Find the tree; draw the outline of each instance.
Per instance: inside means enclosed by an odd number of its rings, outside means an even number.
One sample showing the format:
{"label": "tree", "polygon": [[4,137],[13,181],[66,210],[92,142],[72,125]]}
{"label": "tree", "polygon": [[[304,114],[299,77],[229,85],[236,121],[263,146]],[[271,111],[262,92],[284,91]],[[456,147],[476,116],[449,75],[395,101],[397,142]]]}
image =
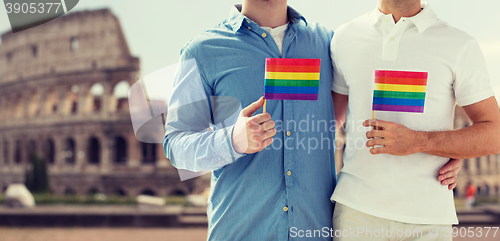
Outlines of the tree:
{"label": "tree", "polygon": [[25,180],[25,184],[28,189],[33,193],[45,193],[50,192],[46,163],[44,159],[40,158],[36,155],[32,155],[31,160],[31,165],[26,169]]}

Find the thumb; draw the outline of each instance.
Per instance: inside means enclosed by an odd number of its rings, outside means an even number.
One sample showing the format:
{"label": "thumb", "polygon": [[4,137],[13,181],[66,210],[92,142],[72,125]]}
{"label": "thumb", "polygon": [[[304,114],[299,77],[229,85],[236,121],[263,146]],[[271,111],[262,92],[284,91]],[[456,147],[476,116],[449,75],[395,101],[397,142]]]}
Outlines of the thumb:
{"label": "thumb", "polygon": [[263,106],[264,102],[264,98],[262,96],[260,99],[247,106],[247,107],[243,109],[241,113],[246,117],[251,117],[253,113]]}

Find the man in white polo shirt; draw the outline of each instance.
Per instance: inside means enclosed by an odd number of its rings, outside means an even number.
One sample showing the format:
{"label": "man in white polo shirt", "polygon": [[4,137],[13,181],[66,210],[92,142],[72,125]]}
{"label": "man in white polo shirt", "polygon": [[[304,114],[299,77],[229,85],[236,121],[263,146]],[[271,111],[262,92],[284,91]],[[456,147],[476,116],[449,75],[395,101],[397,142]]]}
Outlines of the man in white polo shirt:
{"label": "man in white polo shirt", "polygon": [[[489,80],[484,58],[478,44],[474,38],[440,20],[426,2],[422,3],[418,0],[379,0],[379,5],[375,10],[340,27],[336,32],[332,41],[331,50],[335,73],[332,88],[337,122],[346,119],[347,140],[343,166],[332,200],[337,202],[334,213],[334,229],[339,231],[336,240],[451,240],[451,224],[458,224],[452,192],[435,179],[438,170],[451,159],[462,159],[500,153],[500,114]],[[452,130],[454,109],[457,101],[473,122],[472,126],[458,130]],[[375,119],[372,119],[372,108],[380,110],[375,112]],[[376,79],[383,81],[375,85]]]}

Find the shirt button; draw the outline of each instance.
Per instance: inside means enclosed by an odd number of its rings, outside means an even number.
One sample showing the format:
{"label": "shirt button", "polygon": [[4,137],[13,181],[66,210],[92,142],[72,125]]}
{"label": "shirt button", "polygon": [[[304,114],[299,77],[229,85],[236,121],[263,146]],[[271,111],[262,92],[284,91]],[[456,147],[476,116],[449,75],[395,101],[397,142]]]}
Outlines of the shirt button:
{"label": "shirt button", "polygon": [[250,30],[251,28],[249,25],[248,29]]}
{"label": "shirt button", "polygon": [[246,21],[248,22],[246,23],[250,23],[250,20],[247,19]]}
{"label": "shirt button", "polygon": [[394,37],[391,37],[389,38],[391,42],[392,41],[394,40]]}
{"label": "shirt button", "polygon": [[262,33],[262,37],[265,38],[267,37],[267,34],[266,33]]}
{"label": "shirt button", "polygon": [[289,176],[291,176],[291,171],[288,171],[287,174]]}
{"label": "shirt button", "polygon": [[384,22],[388,22],[388,19],[386,18],[383,19]]}
{"label": "shirt button", "polygon": [[287,131],[286,134],[287,136],[291,136],[291,132],[289,131]]}
{"label": "shirt button", "polygon": [[287,212],[288,211],[288,207],[285,206],[283,209],[284,212]]}

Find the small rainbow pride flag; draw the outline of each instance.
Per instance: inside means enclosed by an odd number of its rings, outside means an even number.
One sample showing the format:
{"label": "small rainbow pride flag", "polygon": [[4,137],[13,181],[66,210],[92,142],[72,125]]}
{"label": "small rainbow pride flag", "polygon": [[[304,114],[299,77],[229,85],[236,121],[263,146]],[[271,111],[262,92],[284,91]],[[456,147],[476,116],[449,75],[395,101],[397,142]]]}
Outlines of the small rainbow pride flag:
{"label": "small rainbow pride flag", "polygon": [[296,59],[274,58],[266,58],[265,77],[265,82],[264,99],[285,100],[318,100],[318,95],[320,75],[320,69],[321,59]]}
{"label": "small rainbow pride flag", "polygon": [[376,70],[375,75],[375,82],[372,111],[379,111],[410,112],[417,113],[423,113],[424,110],[428,72],[389,71],[385,70]]}

